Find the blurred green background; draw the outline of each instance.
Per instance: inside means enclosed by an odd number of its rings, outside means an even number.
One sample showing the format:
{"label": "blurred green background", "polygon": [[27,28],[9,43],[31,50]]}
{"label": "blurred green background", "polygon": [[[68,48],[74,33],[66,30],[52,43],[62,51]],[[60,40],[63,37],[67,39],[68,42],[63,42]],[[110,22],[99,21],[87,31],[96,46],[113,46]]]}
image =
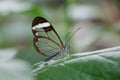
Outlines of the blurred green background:
{"label": "blurred green background", "polygon": [[72,34],[75,30],[81,27],[81,28],[73,37],[70,43],[71,47],[71,51],[72,53],[79,52],[83,52],[97,50],[111,47],[118,46],[120,45],[120,1],[118,0],[1,0],[0,3],[0,53],[3,53],[9,56],[8,54],[16,52],[15,53],[15,57],[19,59],[25,60],[30,63],[33,64],[41,60],[42,60],[42,56],[37,53],[34,48],[33,43],[33,35],[31,29],[32,20],[37,16],[41,16],[45,18],[51,22],[58,33],[64,42],[66,34],[69,32]]}

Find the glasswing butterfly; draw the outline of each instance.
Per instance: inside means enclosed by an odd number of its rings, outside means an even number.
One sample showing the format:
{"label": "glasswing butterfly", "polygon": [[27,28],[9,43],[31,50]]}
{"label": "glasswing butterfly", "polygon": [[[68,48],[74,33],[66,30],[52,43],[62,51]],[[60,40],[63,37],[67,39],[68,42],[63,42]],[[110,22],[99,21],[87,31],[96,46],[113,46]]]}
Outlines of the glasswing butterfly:
{"label": "glasswing butterfly", "polygon": [[59,36],[53,27],[49,22],[49,21],[42,17],[38,16],[39,17],[35,17],[32,23],[32,30],[34,37],[33,41],[35,49],[38,50],[36,51],[42,55],[48,57],[43,61],[48,61],[53,58],[59,55],[60,54],[65,54],[67,53],[69,48],[68,43],[71,38],[80,28],[80,26],[70,37],[69,34],[70,34],[69,32],[66,38],[65,43],[66,44],[64,44]]}
{"label": "glasswing butterfly", "polygon": [[43,61],[48,61],[56,56],[60,54],[63,54],[67,52],[68,51],[68,47],[65,43],[64,45],[61,39],[53,27],[49,22],[49,21],[42,17],[38,16],[39,17],[35,17],[32,23],[32,30],[34,37],[33,41],[35,49],[38,50],[36,51],[42,55],[48,57]]}

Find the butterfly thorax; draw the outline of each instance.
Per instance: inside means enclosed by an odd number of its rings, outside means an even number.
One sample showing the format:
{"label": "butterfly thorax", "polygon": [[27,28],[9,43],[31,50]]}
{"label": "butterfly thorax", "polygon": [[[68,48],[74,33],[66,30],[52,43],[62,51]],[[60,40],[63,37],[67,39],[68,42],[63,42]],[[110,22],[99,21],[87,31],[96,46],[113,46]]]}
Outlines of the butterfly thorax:
{"label": "butterfly thorax", "polygon": [[69,50],[69,45],[65,44],[64,48],[61,50],[61,54],[68,54]]}

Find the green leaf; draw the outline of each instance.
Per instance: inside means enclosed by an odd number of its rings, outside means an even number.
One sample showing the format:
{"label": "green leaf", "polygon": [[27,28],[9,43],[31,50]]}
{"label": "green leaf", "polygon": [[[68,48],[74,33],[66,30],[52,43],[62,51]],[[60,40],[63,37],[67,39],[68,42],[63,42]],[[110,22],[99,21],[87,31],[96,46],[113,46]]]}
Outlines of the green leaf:
{"label": "green leaf", "polygon": [[78,53],[67,56],[65,58],[56,60],[51,60],[47,62],[42,62],[35,64],[35,68],[34,68],[33,72],[38,80],[119,80],[120,78],[120,47],[116,47],[112,48],[101,50],[90,52],[82,53]]}

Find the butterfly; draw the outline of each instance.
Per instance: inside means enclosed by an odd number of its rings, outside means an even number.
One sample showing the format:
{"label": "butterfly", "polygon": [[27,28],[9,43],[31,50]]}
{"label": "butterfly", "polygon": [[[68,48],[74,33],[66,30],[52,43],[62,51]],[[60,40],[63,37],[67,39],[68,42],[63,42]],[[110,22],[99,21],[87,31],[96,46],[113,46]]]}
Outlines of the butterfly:
{"label": "butterfly", "polygon": [[68,49],[68,45],[63,43],[63,42],[56,31],[50,23],[49,21],[42,17],[38,16],[39,17],[35,17],[33,20],[32,25],[32,30],[34,37],[33,42],[34,46],[37,51],[37,52],[46,57],[48,57],[43,61],[48,61],[52,59],[60,54],[62,54],[67,53]]}

